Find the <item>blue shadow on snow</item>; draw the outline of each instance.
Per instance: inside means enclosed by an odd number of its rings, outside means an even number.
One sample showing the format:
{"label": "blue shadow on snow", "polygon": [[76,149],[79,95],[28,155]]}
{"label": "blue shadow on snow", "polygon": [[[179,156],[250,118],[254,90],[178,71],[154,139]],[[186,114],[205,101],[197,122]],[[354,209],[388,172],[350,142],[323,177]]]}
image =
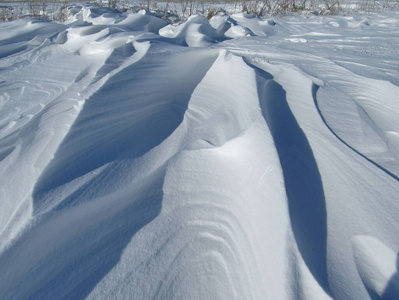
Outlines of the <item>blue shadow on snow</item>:
{"label": "blue shadow on snow", "polygon": [[283,172],[291,223],[295,239],[304,261],[314,277],[327,294],[331,295],[327,272],[327,214],[323,186],[318,166],[307,138],[297,122],[286,100],[286,93],[282,86],[273,80],[271,75],[264,71],[251,65],[256,70],[259,100],[263,116],[272,134]]}

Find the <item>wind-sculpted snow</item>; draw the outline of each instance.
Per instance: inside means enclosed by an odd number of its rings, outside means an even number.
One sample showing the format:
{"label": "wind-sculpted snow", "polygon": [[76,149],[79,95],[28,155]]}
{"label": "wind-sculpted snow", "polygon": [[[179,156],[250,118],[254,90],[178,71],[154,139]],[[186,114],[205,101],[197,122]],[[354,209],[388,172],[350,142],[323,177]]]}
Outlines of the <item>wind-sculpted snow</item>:
{"label": "wind-sculpted snow", "polygon": [[266,20],[243,14],[227,15],[222,13],[209,20],[202,16],[193,16],[180,25],[172,25],[148,13],[127,14],[100,7],[85,7],[71,10],[74,14],[63,25],[25,19],[0,24],[0,298],[11,299],[395,299],[399,296],[398,270],[399,233],[399,149],[397,44],[399,40],[398,14],[351,17],[288,16]]}
{"label": "wind-sculpted snow", "polygon": [[286,99],[286,93],[281,85],[270,79],[265,79],[262,73],[259,73],[258,84],[258,91],[262,112],[272,134],[279,157],[281,166],[283,171],[291,222],[296,242],[303,258],[315,278],[324,290],[329,291],[327,276],[326,262],[327,216],[323,186],[317,164],[308,141],[304,133],[301,129],[290,109]]}

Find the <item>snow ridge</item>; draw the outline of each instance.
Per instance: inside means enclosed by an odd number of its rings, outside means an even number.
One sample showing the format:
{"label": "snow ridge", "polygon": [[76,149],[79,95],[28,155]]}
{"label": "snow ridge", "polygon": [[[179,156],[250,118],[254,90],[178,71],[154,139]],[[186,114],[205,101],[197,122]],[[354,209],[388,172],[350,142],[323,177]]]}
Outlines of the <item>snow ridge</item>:
{"label": "snow ridge", "polygon": [[[398,294],[399,204],[396,200],[399,193],[398,137],[399,133],[396,69],[397,51],[392,45],[399,41],[399,25],[396,14],[368,16],[368,20],[344,16],[290,16],[265,20],[243,14],[228,16],[222,13],[209,20],[202,16],[192,16],[183,24],[171,25],[144,11],[134,14],[126,14],[99,7],[83,7],[63,25],[24,19],[0,24],[0,299],[56,299],[60,298],[125,299],[396,299]],[[379,55],[371,58],[364,45],[373,45]],[[383,42],[388,31],[391,43]]]}

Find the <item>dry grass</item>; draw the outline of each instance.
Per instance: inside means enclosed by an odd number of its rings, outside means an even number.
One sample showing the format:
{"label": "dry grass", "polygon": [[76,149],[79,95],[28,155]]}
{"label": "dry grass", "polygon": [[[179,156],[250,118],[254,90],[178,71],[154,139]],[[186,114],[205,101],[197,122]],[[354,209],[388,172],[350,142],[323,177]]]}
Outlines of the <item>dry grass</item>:
{"label": "dry grass", "polygon": [[[171,12],[184,18],[194,14],[203,14],[209,19],[218,13],[221,8],[231,8],[235,11],[240,11],[258,16],[269,16],[279,14],[286,14],[301,13],[305,11],[320,14],[359,13],[366,13],[397,10],[399,7],[399,0],[359,0],[359,4],[355,8],[342,5],[341,1],[350,1],[348,0],[163,0],[142,0],[138,6],[139,8],[154,12],[158,15],[162,15],[160,11],[166,14]],[[0,21],[9,21],[28,16],[41,19],[59,22],[63,22],[67,19],[69,12],[68,8],[69,4],[68,0],[42,0],[12,1],[6,0],[0,2]],[[109,0],[104,3],[99,0],[93,0],[92,4],[99,6],[107,6],[114,9],[119,9],[125,11],[137,11],[137,6],[133,6],[133,0]]]}

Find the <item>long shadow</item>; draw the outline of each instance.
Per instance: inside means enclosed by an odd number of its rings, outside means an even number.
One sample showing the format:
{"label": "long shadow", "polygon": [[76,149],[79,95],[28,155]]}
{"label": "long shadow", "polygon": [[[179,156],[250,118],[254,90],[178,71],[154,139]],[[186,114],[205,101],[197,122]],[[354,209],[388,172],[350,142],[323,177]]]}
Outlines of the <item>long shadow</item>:
{"label": "long shadow", "polygon": [[318,85],[314,84],[313,83],[312,90],[313,100],[316,108],[323,122],[333,135],[346,146],[352,150],[354,152],[375,166],[385,173],[398,181],[399,181],[399,177],[383,167],[366,156],[351,146],[337,134],[335,132],[328,123],[324,117],[324,116],[320,109],[317,98],[317,93],[320,87]]}
{"label": "long shadow", "polygon": [[301,254],[307,266],[316,280],[326,293],[331,295],[327,274],[326,256],[327,238],[327,215],[323,185],[316,161],[306,136],[300,127],[291,111],[286,99],[286,93],[281,85],[272,80],[272,76],[255,68],[257,75],[257,84],[260,104],[263,116],[268,125],[274,140],[282,168],[288,201],[289,213],[295,239]]}
{"label": "long shadow", "polygon": [[13,246],[0,256],[0,299],[85,299],[95,287],[119,261],[123,250],[138,231],[153,220],[161,212],[163,195],[162,189],[165,172],[164,168],[149,177],[148,182],[141,182],[135,189],[121,197],[110,197],[65,211],[55,217],[44,220],[23,235]]}
{"label": "long shadow", "polygon": [[[138,158],[164,141],[179,125],[182,121],[192,93],[216,59],[218,51],[203,51],[174,54],[147,54],[143,59],[121,71],[111,78],[90,98],[86,102],[78,117],[59,147],[54,157],[39,179],[34,190],[34,211],[40,211],[41,206],[52,200],[46,198],[46,193],[58,187],[111,162]],[[184,66],[175,68],[179,58],[187,60]]]}
{"label": "long shadow", "polygon": [[399,299],[399,253],[397,256],[397,262],[396,273],[393,275],[388,284],[381,299],[386,300],[392,300]]}
{"label": "long shadow", "polygon": [[[194,52],[189,50],[182,53],[147,54],[142,60],[128,67],[109,79],[85,104],[82,111],[59,147],[53,159],[42,174],[34,188],[33,197],[34,213],[44,210],[51,201],[61,201],[57,211],[53,210],[50,214],[41,215],[36,226],[18,240],[9,251],[0,257],[0,270],[8,269],[12,275],[12,262],[20,261],[11,289],[0,293],[9,298],[29,294],[31,299],[54,299],[58,298],[77,299],[84,299],[119,261],[121,254],[134,235],[159,214],[162,206],[162,190],[164,175],[162,167],[149,177],[150,183],[133,183],[141,189],[144,184],[146,190],[140,192],[132,191],[132,197],[141,196],[113,215],[108,215],[107,209],[99,211],[99,197],[96,193],[95,186],[86,186],[88,193],[84,196],[76,194],[66,199],[54,199],[62,196],[53,193],[58,187],[109,163],[116,163],[136,159],[160,144],[177,128],[182,121],[192,93],[218,56],[218,50],[203,50]],[[80,229],[69,238],[64,238],[68,227],[73,227],[81,223]],[[109,209],[122,201],[111,197]],[[104,181],[106,188],[118,193],[108,181]],[[8,280],[0,275],[0,287]],[[177,64],[181,59],[187,63],[176,68]],[[41,253],[40,249],[48,252],[44,258]],[[86,214],[82,216],[81,209],[86,207]],[[101,195],[105,195],[111,191],[105,190]],[[105,214],[106,218],[96,220]],[[29,269],[21,273],[24,268]]]}

